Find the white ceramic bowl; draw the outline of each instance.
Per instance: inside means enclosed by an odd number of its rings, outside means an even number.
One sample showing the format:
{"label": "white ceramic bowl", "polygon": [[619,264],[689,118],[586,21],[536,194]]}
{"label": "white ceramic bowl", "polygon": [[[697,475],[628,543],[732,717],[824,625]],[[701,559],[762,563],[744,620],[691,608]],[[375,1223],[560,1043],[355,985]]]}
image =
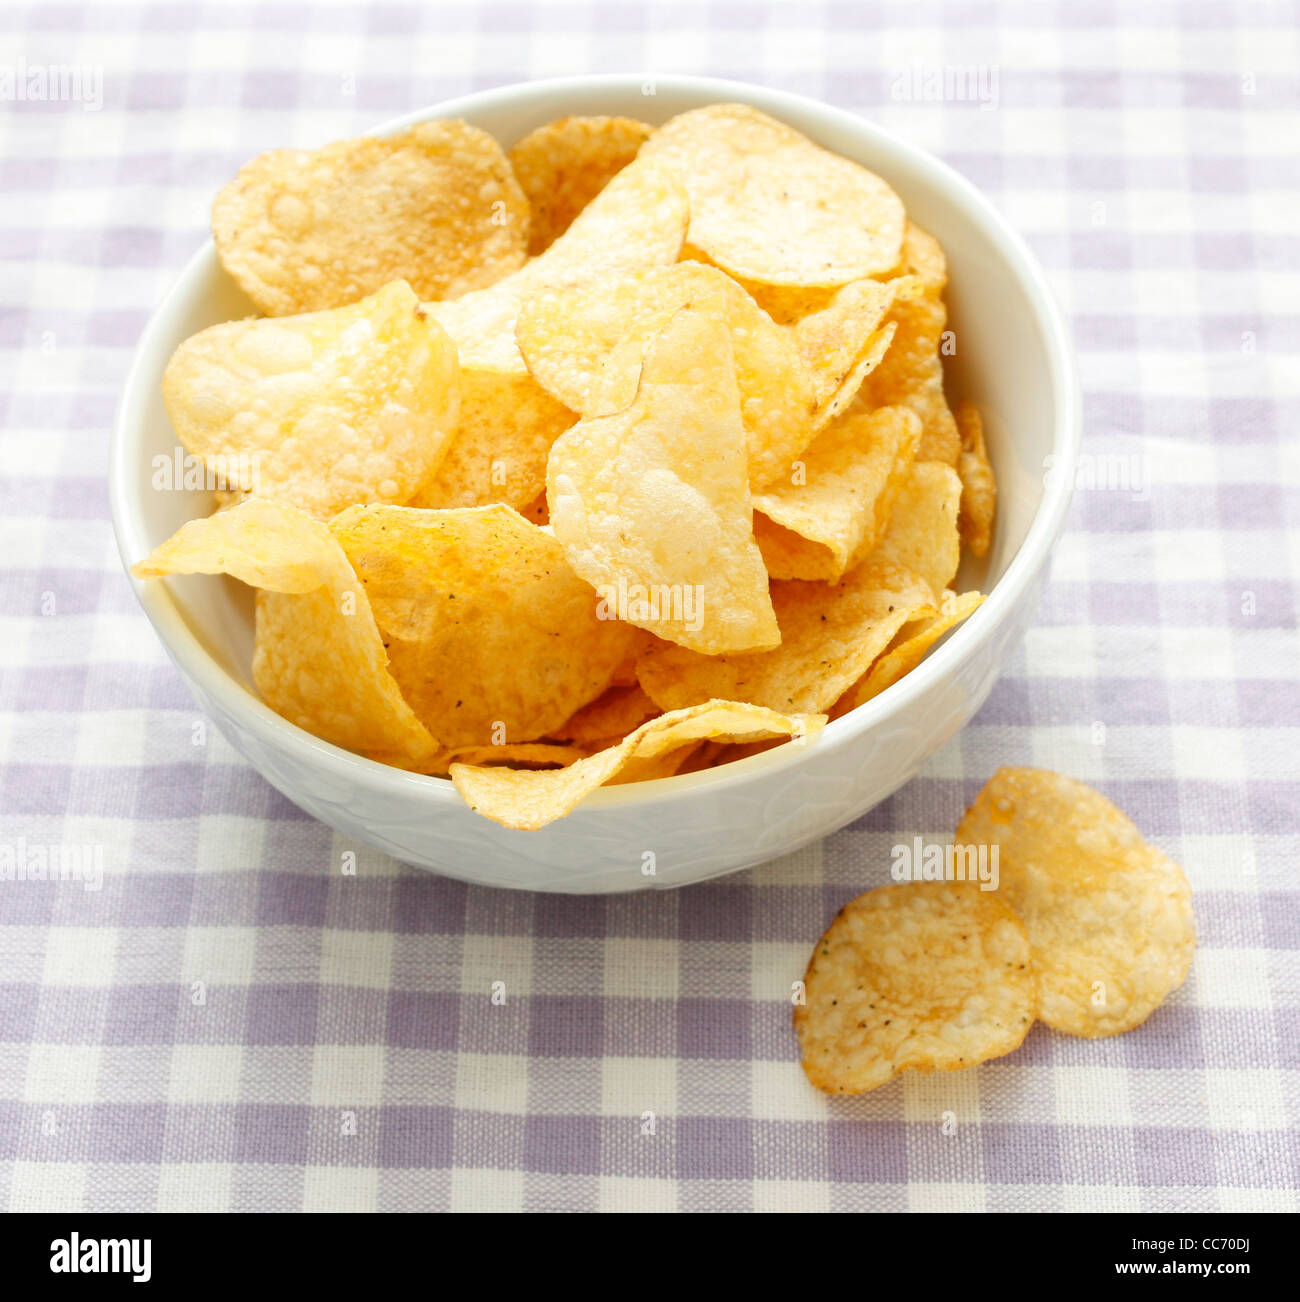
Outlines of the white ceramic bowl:
{"label": "white ceramic bowl", "polygon": [[[796,849],[850,822],[904,784],[978,709],[1034,613],[1052,547],[1067,513],[1072,474],[1045,475],[1045,465],[1072,466],[1080,432],[1080,395],[1068,333],[1033,256],[990,204],[969,183],[938,160],[864,120],[807,99],[743,84],[702,78],[613,75],[548,81],[487,91],[423,110],[379,128],[381,134],[428,118],[461,117],[491,132],[507,147],[533,127],[564,114],[618,113],[657,123],[689,108],[720,101],[743,101],[791,124],[824,146],[880,173],[898,190],[910,215],[939,239],[948,255],[950,324],[959,347],[947,364],[949,393],[981,404],[1001,493],[992,555],[959,578],[990,593],[987,602],[904,679],[803,746],[787,746],[710,771],[596,791],[569,817],[533,833],[507,830],[469,811],[449,782],[384,767],[319,740],[280,718],[258,699],[252,688],[250,591],[230,579],[197,576],[134,584],[137,596],[193,694],[238,751],[290,800],[331,826],[402,860],[475,883],[543,891],[616,892],[677,886],[741,869]],[[160,396],[161,373],[177,344],[203,327],[251,314],[251,305],[222,270],[210,241],[189,263],[143,334],[123,395],[111,450],[110,495],[119,548],[127,565],[142,558],[186,520],[209,512],[208,495],[151,489],[152,460],[177,448]]]}

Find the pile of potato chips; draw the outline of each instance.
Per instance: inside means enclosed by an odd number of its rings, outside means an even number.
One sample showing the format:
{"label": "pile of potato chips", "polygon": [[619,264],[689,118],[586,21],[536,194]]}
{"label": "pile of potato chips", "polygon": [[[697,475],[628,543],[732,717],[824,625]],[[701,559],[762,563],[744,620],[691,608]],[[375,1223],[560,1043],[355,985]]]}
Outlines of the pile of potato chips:
{"label": "pile of potato chips", "polygon": [[1042,770],[1003,768],[985,786],[956,829],[955,846],[997,855],[997,876],[957,872],[935,880],[910,880],[870,891],[845,905],[813,951],[793,1017],[810,1083],[831,1094],[858,1094],[883,1085],[904,1071],[960,1070],[1015,1050],[1036,1019],[1063,1033],[1090,1038],[1115,1035],[1140,1025],[1187,976],[1196,940],[1190,888],[1181,867],[1144,841],[1134,823],[1096,791],[1072,779]]}
{"label": "pile of potato chips", "polygon": [[511,828],[541,828],[602,784],[665,777],[808,736],[898,681],[982,596],[952,591],[963,545],[980,557],[989,547],[997,493],[976,409],[949,410],[943,391],[945,257],[884,180],[749,107],[724,103],[684,113],[656,129],[624,118],[566,118],[539,128],[505,153],[493,137],[462,121],[427,122],[395,135],[259,156],[215,200],[212,225],[221,262],[265,316],[211,327],[179,346],[164,375],[164,402],[184,448],[224,476],[216,514],[188,524],[134,569],[138,576],[225,572],[257,588],[254,681],[270,707],[316,736],[383,762],[452,780],[473,808]]}

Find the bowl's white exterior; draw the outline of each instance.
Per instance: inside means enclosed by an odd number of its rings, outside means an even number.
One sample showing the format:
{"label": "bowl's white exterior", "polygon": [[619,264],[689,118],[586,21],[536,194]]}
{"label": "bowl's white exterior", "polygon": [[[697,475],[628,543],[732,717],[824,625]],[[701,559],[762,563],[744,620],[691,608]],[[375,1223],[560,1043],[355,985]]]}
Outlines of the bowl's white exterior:
{"label": "bowl's white exterior", "polygon": [[[1068,334],[1035,261],[997,212],[963,178],[932,157],[848,113],[789,94],[708,78],[613,75],[534,83],[477,94],[429,108],[379,128],[386,132],[431,117],[464,117],[509,144],[543,121],[571,113],[613,113],[659,122],[688,108],[719,101],[746,101],[887,177],[913,217],[941,240],[950,262],[949,306],[957,353],[948,359],[950,393],[974,398],[983,409],[1001,492],[994,554],[961,577],[991,593],[981,608],[905,679],[804,746],[787,746],[711,771],[595,792],[570,816],[534,834],[507,830],[468,810],[449,782],[392,770],[318,740],[275,715],[251,690],[250,594],[233,580],[197,577],[134,584],[138,598],[198,702],[238,750],[285,796],[322,821],[407,862],[480,884],[547,891],[614,892],[677,886],[744,868],[787,853],[853,820],[905,783],[978,709],[1034,613],[1052,547],[1067,513],[1080,428],[1080,396]],[[209,242],[188,265],[144,332],[122,398],[111,451],[110,494],[119,547],[128,566],[144,556],[183,522],[211,509],[205,494],[152,490],[152,459],[173,454],[177,444],[160,399],[160,376],[175,346],[207,325],[248,315],[251,307],[225,274]]]}

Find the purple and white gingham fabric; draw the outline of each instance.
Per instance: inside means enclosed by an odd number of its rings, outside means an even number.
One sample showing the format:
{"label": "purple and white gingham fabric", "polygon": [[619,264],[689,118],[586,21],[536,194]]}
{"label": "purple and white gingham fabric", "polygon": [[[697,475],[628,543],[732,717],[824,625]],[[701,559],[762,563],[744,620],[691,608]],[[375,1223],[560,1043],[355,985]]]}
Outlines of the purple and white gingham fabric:
{"label": "purple and white gingham fabric", "polygon": [[[1296,623],[1300,297],[1296,6],[1277,3],[503,4],[39,3],[0,7],[0,859],[81,848],[101,883],[0,880],[0,1205],[13,1210],[575,1209],[1295,1210],[1300,1179],[1300,893],[1300,696]],[[990,195],[1036,249],[1074,323],[1087,399],[1084,476],[1038,624],[978,717],[900,794],[823,844],[754,872],[676,893],[605,899],[500,894],[438,879],[348,843],[282,800],[201,718],[127,589],[110,534],[103,472],[114,404],[146,316],[203,237],[212,194],[250,155],[275,145],[314,146],[451,95],[531,78],[613,69],[727,75],[809,94],[868,116],[944,157]],[[1050,766],[1098,785],[1185,867],[1195,889],[1201,942],[1189,981],[1143,1028],[1112,1041],[1082,1042],[1036,1028],[1017,1054],[967,1073],[913,1076],[858,1100],[827,1101],[804,1084],[789,1023],[789,984],[836,907],[886,877],[890,846],[918,835],[947,836],[984,779],[1003,762]]]}

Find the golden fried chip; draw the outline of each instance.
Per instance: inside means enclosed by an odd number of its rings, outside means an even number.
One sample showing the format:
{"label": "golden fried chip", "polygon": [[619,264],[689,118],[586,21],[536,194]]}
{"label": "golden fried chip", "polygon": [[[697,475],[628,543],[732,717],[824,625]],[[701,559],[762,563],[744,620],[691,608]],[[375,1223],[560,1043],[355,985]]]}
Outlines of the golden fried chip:
{"label": "golden fried chip", "polygon": [[[630,760],[604,783],[609,786],[626,785],[630,783],[652,781],[674,776],[686,769],[693,756],[708,743],[701,741],[694,741],[660,754],[644,757],[636,757]],[[611,738],[604,750],[619,744],[624,738]]]}
{"label": "golden fried chip", "polygon": [[[699,768],[719,767],[725,764],[731,763],[786,745],[786,738],[778,738],[745,743],[710,742],[702,744],[708,753],[692,763],[698,762]],[[689,767],[683,766],[683,771]]]}
{"label": "golden fried chip", "polygon": [[541,527],[546,527],[549,523],[549,516],[544,489],[534,500],[519,508],[521,515],[530,522]]}
{"label": "golden fried chip", "polygon": [[1012,1052],[1021,1044],[1037,1014],[1036,988],[1025,927],[1012,910],[994,895],[963,884],[925,881],[883,886],[859,896],[842,908],[814,949],[804,977],[804,1001],[795,1005],[793,1019],[806,1075],[813,1085],[830,1094],[858,1094],[880,1087],[905,1071],[957,1071]]}
{"label": "golden fried chip", "polygon": [[896,298],[918,292],[921,282],[905,276],[886,282],[864,279],[842,287],[825,307],[802,318],[789,330],[813,381],[816,404],[813,423],[820,429],[845,410],[867,377],[884,358],[896,331],[896,323],[883,321]]}
{"label": "golden fried chip", "polygon": [[523,301],[544,287],[594,283],[676,260],[684,237],[688,215],[685,191],[671,170],[639,157],[617,174],[546,252],[488,288],[471,292],[454,301],[428,304],[428,310],[444,327],[457,345],[462,367],[523,375],[528,372],[515,340],[515,323]]}
{"label": "golden fried chip", "polygon": [[942,365],[939,350],[947,316],[942,300],[927,294],[898,301],[889,314],[897,329],[882,361],[865,380],[858,394],[867,406],[906,405],[916,412],[924,424],[919,458],[956,464],[961,442],[944,393]]}
{"label": "golden fried chip", "polygon": [[986,449],[981,418],[977,407],[968,400],[958,405],[956,417],[962,448],[957,468],[962,484],[959,518],[959,530],[962,540],[978,558],[986,555],[990,544],[997,497],[996,482]]}
{"label": "golden fried chip", "polygon": [[503,504],[458,510],[430,511],[406,507],[354,507],[336,517],[330,526],[363,584],[388,648],[392,672],[415,713],[447,748],[524,743],[545,736],[606,689],[616,668],[642,640],[628,625],[598,617],[596,594],[569,569],[557,540]]}
{"label": "golden fried chip", "polygon": [[982,790],[957,828],[956,842],[964,846],[983,846],[998,854],[999,892],[1025,921],[1040,982],[1042,1020],[1059,1031],[1090,1038],[1119,1034],[1142,1023],[1186,977],[1196,940],[1190,887],[1181,867],[1144,840],[1132,821],[1094,789],[1074,780],[1045,770],[1001,768]]}
{"label": "golden fried chip", "polygon": [[395,279],[406,279],[421,298],[441,299],[489,285],[523,264],[528,235],[528,203],[498,143],[487,133],[459,120],[425,122],[391,136],[359,138],[335,143],[315,151],[278,150],[255,157],[217,197],[212,212],[213,234],[222,264],[264,313],[280,316],[342,306],[367,296]]}
{"label": "golden fried chip", "polygon": [[897,490],[915,453],[920,434],[920,420],[907,408],[884,408],[870,413],[856,410],[832,423],[812,441],[797,464],[790,483],[775,482],[755,497],[755,533],[769,573],[774,578],[835,580],[869,553],[883,535]]}
{"label": "golden fried chip", "polygon": [[507,744],[457,748],[447,755],[447,762],[480,766],[503,765],[529,770],[566,767],[580,759],[589,757],[591,752],[585,748],[541,742]]}
{"label": "golden fried chip", "polygon": [[387,657],[365,591],[328,527],[289,505],[253,498],[185,526],[131,570],[140,579],[174,574],[225,573],[261,590],[257,603],[253,680],[266,703],[283,717],[326,741],[406,768],[432,756],[436,743],[408,706],[389,671]]}
{"label": "golden fried chip", "polygon": [[568,116],[540,126],[524,137],[509,151],[509,160],[530,205],[532,216],[528,251],[532,256],[544,252],[572,223],[616,173],[632,162],[653,128],[631,118],[608,116]]}
{"label": "golden fried chip", "polygon": [[895,275],[917,276],[926,291],[934,295],[941,294],[946,287],[948,278],[946,257],[940,244],[936,239],[909,219],[906,221],[899,263],[894,270]]}
{"label": "golden fried chip", "polygon": [[904,469],[894,498],[887,525],[880,540],[868,557],[869,561],[885,561],[904,566],[929,583],[936,601],[952,582],[960,563],[960,540],[957,523],[962,484],[955,471],[943,462],[917,460]]}
{"label": "golden fried chip", "polygon": [[905,569],[890,565],[863,565],[836,584],[789,582],[772,583],[772,598],[782,642],[775,650],[740,655],[703,655],[679,646],[659,643],[644,655],[638,666],[638,681],[652,700],[663,710],[677,710],[712,699],[727,699],[794,713],[817,713],[828,709],[869,667],[904,623],[933,599],[926,584]]}
{"label": "golden fried chip", "polygon": [[460,374],[460,419],[441,463],[408,505],[438,509],[485,505],[500,501],[522,511],[544,496],[548,453],[556,438],[575,423],[577,417],[543,390],[531,376],[463,368]]}
{"label": "golden fried chip", "polygon": [[615,672],[610,686],[624,687],[637,685],[636,668],[637,661],[641,650],[650,643],[650,637],[643,634],[643,643],[637,654],[622,663]]}
{"label": "golden fried chip", "polygon": [[864,678],[848,696],[842,707],[837,706],[835,713],[837,717],[871,699],[902,678],[920,663],[934,642],[967,617],[983,602],[984,595],[976,591],[958,595],[949,590],[944,592],[938,610],[904,627],[899,634],[900,640],[878,659]]}
{"label": "golden fried chip", "polygon": [[744,740],[764,736],[812,737],[825,725],[824,715],[789,716],[736,702],[714,701],[694,708],[662,715],[639,727],[619,744],[558,771],[522,771],[509,768],[452,764],[451,778],[471,808],[508,827],[533,831],[571,812],[588,793],[609,782],[631,764],[654,760],[697,741],[717,738]]}
{"label": "golden fried chip", "polygon": [[685,112],[658,129],[642,148],[640,158],[655,158],[675,168],[688,191],[690,206],[689,241],[723,269],[748,280],[786,286],[834,286],[890,270],[899,260],[905,221],[901,200],[882,179],[851,161],[821,149],[792,128],[741,104],[717,104]]}
{"label": "golden fried chip", "polygon": [[[793,327],[805,318],[828,308],[839,287],[792,287],[762,284],[736,277],[737,281],[774,322],[785,327]],[[692,254],[703,260],[704,254]],[[683,258],[687,253],[688,245],[683,251]]]}
{"label": "golden fried chip", "polygon": [[162,397],[180,441],[234,491],[274,497],[324,519],[351,503],[366,501],[405,502],[426,482],[442,459],[457,420],[459,380],[455,348],[439,325],[425,318],[410,287],[398,280],[354,305],[295,317],[247,320],[213,326],[185,341],[174,353],[163,376]]}
{"label": "golden fried chip", "polygon": [[780,641],[761,556],[753,537],[745,436],[727,326],[714,316],[688,308],[678,313],[647,348],[635,402],[623,412],[581,420],[554,443],[549,460],[548,495],[551,525],[575,571],[599,590],[614,615],[663,638],[708,653],[770,647]]}
{"label": "golden fried chip", "polygon": [[[923,290],[934,296],[941,294],[947,283],[946,259],[942,249],[934,238],[909,220],[905,224],[905,231],[898,264],[880,278],[887,280],[905,277],[915,278]],[[777,324],[794,325],[805,318],[828,308],[837,292],[836,288],[801,286],[765,285],[738,278],[742,286]],[[707,260],[706,256],[688,244],[683,249],[682,257],[692,256]]]}
{"label": "golden fried chip", "polygon": [[612,686],[599,697],[575,712],[573,716],[551,734],[553,739],[582,746],[591,746],[596,743],[595,749],[602,749],[617,742],[661,711],[636,683],[629,686]]}
{"label": "golden fried chip", "polygon": [[948,316],[940,293],[946,283],[946,266],[941,248],[933,238],[909,223],[902,259],[894,273],[917,278],[925,292],[896,297],[886,319],[898,327],[884,357],[862,384],[858,395],[865,406],[907,405],[922,419],[923,431],[917,460],[938,460],[956,466],[960,450],[960,436],[945,397],[941,349],[946,346],[945,328]]}
{"label": "golden fried chip", "polygon": [[[629,407],[635,396],[645,347],[684,306],[708,311],[725,321],[730,333],[748,447],[750,483],[755,489],[785,472],[812,435],[813,387],[794,340],[773,323],[726,273],[697,262],[684,262],[624,277],[537,292],[524,303],[516,328],[516,339],[532,374],[547,390],[567,406],[586,415],[611,414]],[[627,363],[609,367],[595,387],[603,365],[619,345],[627,348]],[[886,301],[892,296],[875,282],[867,282]]]}

